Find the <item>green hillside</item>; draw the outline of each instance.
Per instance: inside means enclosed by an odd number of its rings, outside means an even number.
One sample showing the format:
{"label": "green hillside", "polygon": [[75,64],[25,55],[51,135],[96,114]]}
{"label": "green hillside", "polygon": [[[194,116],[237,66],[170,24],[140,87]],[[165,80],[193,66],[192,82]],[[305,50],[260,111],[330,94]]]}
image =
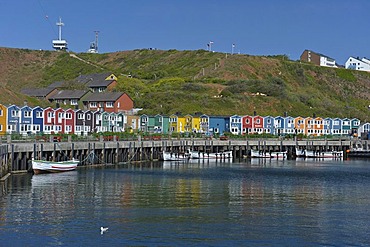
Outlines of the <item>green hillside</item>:
{"label": "green hillside", "polygon": [[143,113],[154,114],[160,113],[167,114],[178,112],[185,114],[199,112],[216,115],[251,114],[255,111],[258,115],[283,115],[285,111],[291,116],[356,117],[364,121],[370,120],[369,114],[370,94],[370,73],[321,67],[310,64],[290,60],[285,56],[274,56],[266,57],[208,52],[204,50],[190,51],[135,50],[103,54],[71,53],[48,51],[35,51],[18,49],[0,48],[0,85],[4,93],[0,95],[0,103],[22,105],[25,100],[31,105],[45,106],[49,104],[28,98],[19,93],[22,88],[43,87],[57,81],[66,81],[74,79],[80,74],[112,72],[118,76],[118,85],[116,90],[127,92],[135,102],[135,107],[144,108]]}

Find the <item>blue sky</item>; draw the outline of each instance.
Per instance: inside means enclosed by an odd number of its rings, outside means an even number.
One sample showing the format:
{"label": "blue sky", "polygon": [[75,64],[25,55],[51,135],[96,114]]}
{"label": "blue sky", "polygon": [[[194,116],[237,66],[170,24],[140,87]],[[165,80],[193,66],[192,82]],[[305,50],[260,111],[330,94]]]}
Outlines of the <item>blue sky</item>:
{"label": "blue sky", "polygon": [[207,42],[213,41],[212,50],[220,52],[231,52],[232,43],[236,44],[234,51],[244,54],[259,55],[273,55],[286,54],[293,60],[297,60],[302,52],[307,49],[324,54],[335,59],[340,64],[344,64],[349,56],[370,57],[370,14],[370,0],[364,0],[236,0],[91,0],[87,1],[79,0],[0,0],[0,47],[7,47],[51,50],[51,40],[58,38],[58,30],[55,24],[60,16],[65,24],[62,30],[62,37],[68,41],[70,50],[74,52],[85,52],[95,37],[94,31],[99,30],[99,52],[103,53],[146,48],[188,50],[207,49]]}

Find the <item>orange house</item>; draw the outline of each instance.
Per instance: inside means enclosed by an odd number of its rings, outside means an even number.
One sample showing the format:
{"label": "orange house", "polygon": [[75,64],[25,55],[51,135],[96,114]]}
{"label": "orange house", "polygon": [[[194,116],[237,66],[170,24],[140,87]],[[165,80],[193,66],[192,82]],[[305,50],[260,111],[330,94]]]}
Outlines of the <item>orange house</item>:
{"label": "orange house", "polygon": [[320,117],[316,117],[314,120],[314,131],[316,136],[320,136],[324,134],[324,119]]}
{"label": "orange house", "polygon": [[7,130],[7,107],[2,104],[0,104],[0,135],[5,135]]}
{"label": "orange house", "polygon": [[296,131],[297,134],[305,134],[305,126],[306,128],[305,122],[305,118],[299,116],[294,119],[294,127]]}

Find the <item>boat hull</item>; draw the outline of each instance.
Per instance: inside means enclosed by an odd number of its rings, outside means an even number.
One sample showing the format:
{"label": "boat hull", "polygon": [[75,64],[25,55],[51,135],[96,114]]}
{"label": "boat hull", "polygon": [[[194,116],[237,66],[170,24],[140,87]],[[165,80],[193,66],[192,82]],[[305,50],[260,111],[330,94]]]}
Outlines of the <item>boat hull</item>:
{"label": "boat hull", "polygon": [[195,151],[189,151],[191,159],[232,159],[232,151],[228,151],[215,153],[207,153]]}
{"label": "boat hull", "polygon": [[189,153],[175,153],[163,151],[163,160],[166,161],[185,161],[190,159],[190,157]]}
{"label": "boat hull", "polygon": [[276,159],[286,159],[287,157],[287,151],[275,152],[267,152],[255,150],[251,150],[251,158],[259,158]]}
{"label": "boat hull", "polygon": [[64,172],[76,170],[79,161],[75,160],[57,162],[38,160],[32,160],[32,168],[35,174],[47,173],[51,173]]}

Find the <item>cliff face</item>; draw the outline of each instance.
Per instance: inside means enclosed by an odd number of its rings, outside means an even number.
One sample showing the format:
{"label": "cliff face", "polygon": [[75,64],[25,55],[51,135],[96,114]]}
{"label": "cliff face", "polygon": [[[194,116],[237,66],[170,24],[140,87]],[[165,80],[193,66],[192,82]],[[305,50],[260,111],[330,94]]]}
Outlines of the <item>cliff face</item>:
{"label": "cliff face", "polygon": [[370,120],[368,107],[370,103],[370,74],[366,72],[351,71],[340,68],[336,69],[321,67],[297,61],[291,61],[285,56],[262,57],[245,55],[233,55],[221,53],[213,53],[202,50],[188,51],[135,50],[103,54],[70,54],[65,52],[45,51],[35,51],[18,49],[0,48],[0,86],[5,93],[0,94],[0,102],[4,104],[15,104],[22,105],[26,99],[30,105],[47,105],[47,103],[28,98],[18,92],[23,88],[44,87],[56,81],[71,80],[82,74],[111,72],[118,76],[118,84],[115,90],[123,91],[129,94],[135,102],[135,107],[144,108],[144,113],[155,114],[159,113],[168,114],[179,112],[185,114],[199,112],[216,115],[251,114],[255,112],[260,115],[283,115],[285,111],[292,116],[310,116],[314,115],[324,117],[357,117],[364,121]]}

